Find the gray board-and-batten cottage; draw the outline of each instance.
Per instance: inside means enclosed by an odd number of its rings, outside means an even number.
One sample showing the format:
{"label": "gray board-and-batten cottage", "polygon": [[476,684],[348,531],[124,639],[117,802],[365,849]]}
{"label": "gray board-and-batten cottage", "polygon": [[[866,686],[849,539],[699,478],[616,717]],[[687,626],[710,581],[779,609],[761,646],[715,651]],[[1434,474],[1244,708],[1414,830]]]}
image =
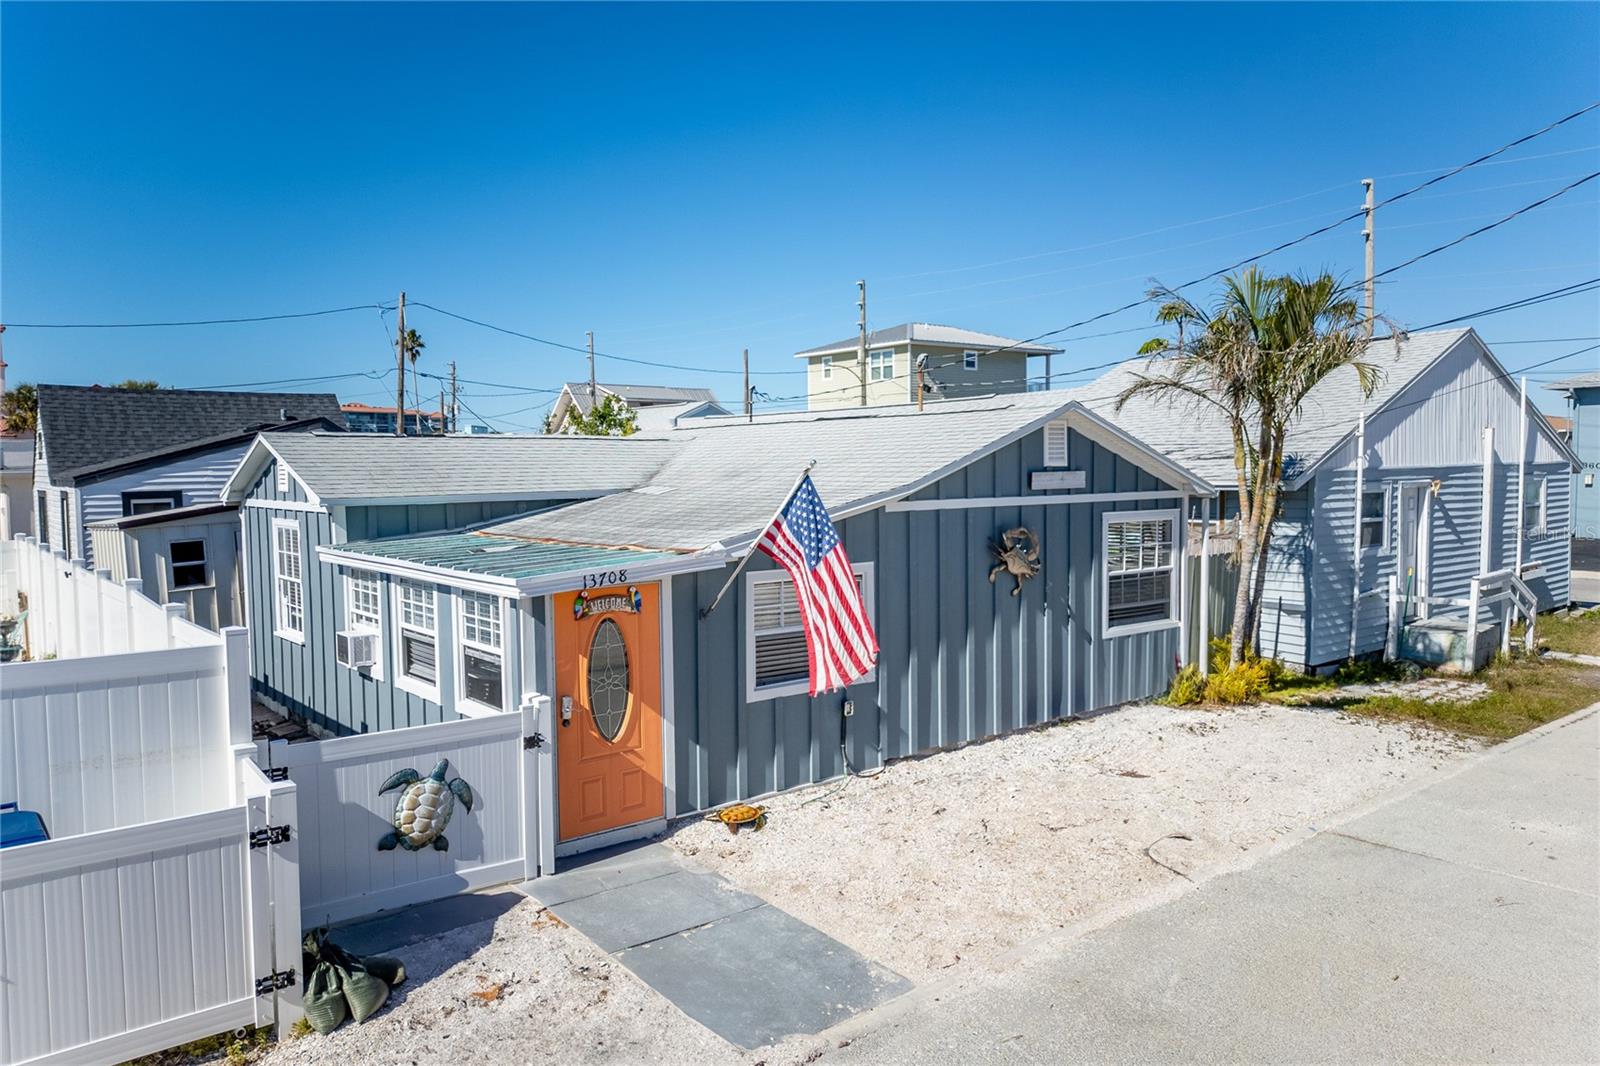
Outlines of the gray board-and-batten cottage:
{"label": "gray board-and-batten cottage", "polygon": [[[1213,494],[1211,485],[1060,392],[948,401],[934,408],[706,419],[650,439],[492,438],[464,442],[502,447],[503,506],[532,513],[471,528],[434,502],[429,524],[385,514],[423,503],[379,498],[368,456],[340,489],[325,482],[331,439],[308,436],[296,454],[264,440],[233,486],[245,502],[257,688],[350,732],[512,709],[536,693],[554,700],[559,838],[567,850],[655,829],[664,818],[822,780],[907,756],[1161,693],[1184,657],[1186,615],[1180,608],[1188,498]],[[809,460],[857,573],[883,649],[875,673],[843,691],[812,699],[807,693],[804,642],[787,576],[759,552],[713,613],[701,615]],[[992,543],[1020,527],[1037,542],[1039,574],[1019,584],[1004,571],[991,580]],[[367,666],[343,667],[335,647],[365,629],[376,638]],[[412,461],[413,495],[443,483],[462,496],[485,488],[426,478]],[[453,462],[463,479],[486,462],[463,454]],[[294,545],[272,539],[294,521],[304,530]],[[283,634],[284,611],[305,621]]]}
{"label": "gray board-and-batten cottage", "polygon": [[[589,498],[638,484],[659,465],[668,446],[661,441],[555,437],[474,436],[398,437],[374,434],[308,434],[259,436],[223,491],[224,498],[240,507],[253,686],[259,695],[336,733],[356,733],[419,725],[458,717],[453,677],[446,672],[429,686],[397,674],[392,656],[400,632],[391,603],[396,591],[386,582],[351,581],[337,568],[321,564],[316,551],[327,545],[461,528]],[[370,626],[381,639],[371,642],[378,659],[369,666],[347,667],[337,660],[339,630]],[[431,621],[441,645],[449,641],[454,614],[446,610]],[[406,648],[424,654],[425,642],[411,641]]]}
{"label": "gray board-and-batten cottage", "polygon": [[[1284,483],[1270,549],[1259,649],[1295,667],[1314,669],[1383,650],[1388,634],[1386,584],[1396,577],[1410,624],[1455,625],[1467,612],[1455,607],[1432,608],[1423,597],[1466,598],[1474,576],[1514,569],[1537,597],[1540,611],[1567,605],[1569,596],[1571,475],[1578,459],[1472,328],[1375,338],[1365,358],[1382,373],[1375,394],[1363,400],[1353,369],[1339,370],[1311,390],[1289,432]],[[1115,398],[1141,373],[1161,372],[1162,365],[1141,360],[1119,366],[1089,387],[1089,405],[1222,489],[1227,514],[1236,515],[1238,498],[1231,436],[1219,413],[1205,405],[1146,394],[1115,410]]]}

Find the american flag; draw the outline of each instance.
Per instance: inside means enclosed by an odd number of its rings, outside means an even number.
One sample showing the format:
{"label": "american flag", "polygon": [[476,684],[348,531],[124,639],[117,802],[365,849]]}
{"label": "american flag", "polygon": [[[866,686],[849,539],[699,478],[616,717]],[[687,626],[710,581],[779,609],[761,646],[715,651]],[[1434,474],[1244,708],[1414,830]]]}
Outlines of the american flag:
{"label": "american flag", "polygon": [[786,505],[756,543],[760,550],[785,568],[793,579],[808,649],[811,696],[842,688],[870,671],[877,659],[879,646],[848,559],[828,513],[808,474],[802,478]]}

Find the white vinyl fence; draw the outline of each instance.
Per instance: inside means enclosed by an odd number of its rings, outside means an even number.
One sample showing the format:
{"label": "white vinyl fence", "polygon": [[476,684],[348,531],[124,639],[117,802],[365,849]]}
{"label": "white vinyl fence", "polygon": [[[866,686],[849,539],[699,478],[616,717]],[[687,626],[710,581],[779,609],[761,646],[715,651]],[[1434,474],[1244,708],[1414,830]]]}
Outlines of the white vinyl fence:
{"label": "white vinyl fence", "polygon": [[238,762],[245,802],[217,810],[8,848],[0,862],[0,1063],[116,1062],[245,1025],[279,1024],[280,1036],[300,1015],[299,983],[283,979],[299,967],[298,883],[293,859],[294,785],[268,782],[247,758]]}
{"label": "white vinyl fence", "polygon": [[[299,850],[302,922],[308,928],[483,887],[537,876],[541,864],[553,870],[553,840],[538,831],[541,811],[554,812],[553,797],[541,794],[554,780],[539,764],[551,749],[523,744],[548,725],[549,699],[537,696],[520,711],[316,742],[271,743],[263,760],[275,769],[285,768],[298,789],[301,831]],[[386,778],[408,766],[426,778],[441,758],[449,761],[448,778],[462,777],[472,788],[475,803],[469,812],[459,802],[445,831],[449,850],[378,850],[378,842],[390,831],[398,793],[378,794]]]}
{"label": "white vinyl fence", "polygon": [[32,661],[73,658],[184,647],[207,647],[215,643],[216,634],[185,619],[183,604],[162,605],[143,595],[138,578],[119,583],[112,581],[109,570],[90,571],[82,560],[69,560],[62,551],[41,549],[29,536],[21,535],[10,541],[0,541],[0,592],[6,596],[0,614],[14,614],[17,592],[26,598],[27,612],[22,629],[28,656]]}
{"label": "white vinyl fence", "polygon": [[0,851],[0,1063],[117,1062],[249,1023],[290,1025],[299,1015],[299,889],[295,858],[295,786],[270,780],[252,762],[246,633],[238,628],[216,634],[191,626],[139,593],[19,540],[0,545],[0,613],[11,613],[19,593],[27,599],[27,643],[34,660],[0,665],[0,799],[40,813],[52,839]]}

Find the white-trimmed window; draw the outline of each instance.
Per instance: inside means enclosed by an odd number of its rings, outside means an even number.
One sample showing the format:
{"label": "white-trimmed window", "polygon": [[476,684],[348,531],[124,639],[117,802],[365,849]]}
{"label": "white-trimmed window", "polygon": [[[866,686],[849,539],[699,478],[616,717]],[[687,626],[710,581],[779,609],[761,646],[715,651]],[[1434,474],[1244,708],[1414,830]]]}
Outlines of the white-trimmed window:
{"label": "white-trimmed window", "polygon": [[[746,575],[745,617],[746,657],[746,699],[750,702],[810,692],[810,682],[808,649],[793,582],[787,572],[779,570]],[[869,622],[876,628],[873,563],[860,563],[852,566],[866,609]],[[877,673],[874,669],[857,683],[873,682]]]}
{"label": "white-trimmed window", "polygon": [[1521,513],[1522,526],[1525,533],[1540,534],[1544,532],[1547,520],[1547,487],[1545,478],[1528,476],[1524,479]]}
{"label": "white-trimmed window", "polygon": [[396,615],[396,682],[403,688],[428,698],[437,699],[438,689],[436,590],[434,586],[407,580],[395,581]]}
{"label": "white-trimmed window", "polygon": [[980,352],[969,350],[963,352],[963,369],[966,371],[974,371],[978,370]]}
{"label": "white-trimmed window", "polygon": [[459,592],[460,648],[460,693],[462,699],[487,708],[502,710],[505,706],[503,639],[503,610],[501,598],[487,593],[464,590]]}
{"label": "white-trimmed window", "polygon": [[894,376],[894,350],[871,351],[868,356],[868,381],[875,381],[892,380]]}
{"label": "white-trimmed window", "polygon": [[187,539],[171,542],[168,547],[169,590],[174,591],[206,587],[210,584],[206,554],[206,542],[202,539]]}
{"label": "white-trimmed window", "polygon": [[275,614],[275,631],[278,636],[297,641],[304,640],[304,590],[301,528],[295,519],[279,518],[272,521],[272,532]]}
{"label": "white-trimmed window", "polygon": [[1106,636],[1149,631],[1178,625],[1176,528],[1178,511],[1108,512],[1103,517],[1103,631]]}
{"label": "white-trimmed window", "polygon": [[351,570],[346,577],[346,628],[352,630],[363,630],[374,633],[381,632],[381,589],[379,576],[371,571]]}
{"label": "white-trimmed window", "polygon": [[819,362],[821,369],[821,376],[822,380],[831,380],[833,375],[833,360],[832,356],[821,356]]}
{"label": "white-trimmed window", "polygon": [[1388,545],[1388,494],[1384,488],[1364,490],[1361,496],[1361,510],[1359,524],[1360,547],[1363,551],[1387,549]]}

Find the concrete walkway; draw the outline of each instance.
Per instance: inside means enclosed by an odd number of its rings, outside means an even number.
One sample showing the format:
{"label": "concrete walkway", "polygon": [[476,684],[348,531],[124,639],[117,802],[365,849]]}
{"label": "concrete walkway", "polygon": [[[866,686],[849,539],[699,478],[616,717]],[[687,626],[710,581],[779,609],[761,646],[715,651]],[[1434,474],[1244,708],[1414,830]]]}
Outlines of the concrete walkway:
{"label": "concrete walkway", "polygon": [[1241,871],[1215,878],[1172,902],[1080,936],[1042,940],[981,975],[929,986],[827,1033],[826,1061],[888,1063],[1416,1061],[1600,1062],[1600,817],[1600,709],[1598,705],[1496,749],[1463,771],[1386,804]]}
{"label": "concrete walkway", "polygon": [[520,889],[599,946],[695,1020],[737,1046],[750,1050],[791,1035],[815,1033],[908,991],[911,983],[798,919],[685,860],[673,850],[654,843],[576,859],[562,872],[522,884]]}

